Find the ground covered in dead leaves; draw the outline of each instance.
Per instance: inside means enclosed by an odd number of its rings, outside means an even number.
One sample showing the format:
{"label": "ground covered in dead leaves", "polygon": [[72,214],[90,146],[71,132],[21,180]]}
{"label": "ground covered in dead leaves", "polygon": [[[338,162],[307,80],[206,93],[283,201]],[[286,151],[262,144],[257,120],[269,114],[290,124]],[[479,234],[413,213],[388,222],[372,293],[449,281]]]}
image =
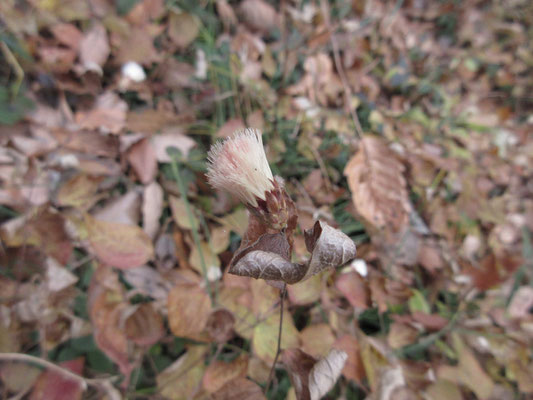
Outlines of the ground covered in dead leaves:
{"label": "ground covered in dead leaves", "polygon": [[319,359],[337,348],[349,356],[327,399],[512,400],[533,397],[533,96],[533,5],[527,0],[462,1],[296,0],[189,1],[169,0],[1,0],[0,5],[0,294],[0,391],[2,398],[57,399],[261,399],[276,351],[279,320],[279,291],[263,281],[226,274],[227,266],[247,226],[247,210],[227,194],[215,192],[205,183],[206,154],[211,144],[246,126],[261,129],[272,172],[283,177],[300,214],[292,259],[304,261],[308,255],[302,234],[317,218],[347,233],[358,244],[357,259],[340,269],[325,271],[288,288],[281,344],[284,351],[266,397],[270,399],[297,399],[288,374],[301,367],[300,353]]}

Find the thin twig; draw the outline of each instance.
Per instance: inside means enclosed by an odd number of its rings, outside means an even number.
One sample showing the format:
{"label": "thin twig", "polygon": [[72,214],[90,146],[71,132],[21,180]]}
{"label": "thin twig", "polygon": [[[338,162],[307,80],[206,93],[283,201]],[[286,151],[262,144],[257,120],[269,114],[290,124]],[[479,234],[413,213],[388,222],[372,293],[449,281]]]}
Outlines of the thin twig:
{"label": "thin twig", "polygon": [[94,379],[86,378],[67,369],[59,366],[49,361],[30,355],[18,353],[0,353],[0,361],[9,362],[25,362],[37,365],[46,369],[51,370],[61,375],[66,378],[73,380],[79,383],[83,391],[85,391],[89,385],[100,387],[108,393],[110,399],[117,399],[116,392],[118,391],[109,383],[114,379],[112,378]]}
{"label": "thin twig", "polygon": [[274,376],[275,366],[277,362],[280,353],[281,347],[282,327],[283,321],[284,301],[287,285],[285,282],[283,288],[280,293],[280,319],[278,337],[276,354],[270,371],[266,387],[265,388],[265,394],[267,394],[272,381]]}

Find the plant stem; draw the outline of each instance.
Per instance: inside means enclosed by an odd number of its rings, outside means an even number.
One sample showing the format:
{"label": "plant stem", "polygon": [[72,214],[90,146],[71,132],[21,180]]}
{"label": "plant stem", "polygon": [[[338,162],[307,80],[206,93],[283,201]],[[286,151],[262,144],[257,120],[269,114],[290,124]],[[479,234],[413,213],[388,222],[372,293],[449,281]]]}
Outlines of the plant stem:
{"label": "plant stem", "polygon": [[281,348],[282,326],[283,322],[284,306],[284,299],[286,291],[287,285],[285,282],[283,288],[280,292],[280,317],[278,337],[276,354],[270,371],[269,376],[265,390],[265,396],[268,392],[269,388],[274,376],[275,366],[277,362],[280,352]]}
{"label": "plant stem", "polygon": [[201,245],[200,238],[198,232],[188,199],[186,190],[185,185],[180,173],[177,161],[175,157],[171,157],[171,165],[173,174],[178,186],[181,196],[184,202],[186,211],[189,221],[191,227],[191,231],[195,245],[199,254],[201,267],[205,282],[207,290],[211,299],[212,306],[215,300],[207,274],[207,269],[205,260]]}

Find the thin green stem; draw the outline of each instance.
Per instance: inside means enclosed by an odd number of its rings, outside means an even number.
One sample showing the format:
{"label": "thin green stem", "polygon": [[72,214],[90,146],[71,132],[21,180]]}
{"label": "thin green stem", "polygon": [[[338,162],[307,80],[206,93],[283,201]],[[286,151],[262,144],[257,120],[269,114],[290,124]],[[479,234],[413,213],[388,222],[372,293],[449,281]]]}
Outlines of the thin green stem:
{"label": "thin green stem", "polygon": [[189,221],[191,227],[191,231],[195,245],[199,254],[201,267],[206,287],[211,299],[211,303],[215,305],[215,299],[214,294],[211,289],[211,285],[207,276],[207,267],[202,249],[199,235],[190,204],[188,200],[185,185],[180,173],[178,163],[175,157],[171,157],[171,165],[172,171],[182,198],[184,202],[186,211]]}

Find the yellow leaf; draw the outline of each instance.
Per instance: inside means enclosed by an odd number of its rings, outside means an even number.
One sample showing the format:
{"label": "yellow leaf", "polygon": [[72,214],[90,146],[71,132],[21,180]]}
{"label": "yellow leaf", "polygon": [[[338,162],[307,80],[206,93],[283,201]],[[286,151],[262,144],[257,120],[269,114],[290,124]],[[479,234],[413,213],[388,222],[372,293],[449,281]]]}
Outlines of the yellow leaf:
{"label": "yellow leaf", "polygon": [[[275,313],[265,320],[259,323],[255,328],[252,343],[253,348],[258,357],[268,363],[273,362],[276,353],[278,337],[280,317],[277,311]],[[284,349],[298,347],[299,343],[298,332],[294,325],[292,318],[288,312],[284,313],[283,321],[281,343],[281,348]]]}

